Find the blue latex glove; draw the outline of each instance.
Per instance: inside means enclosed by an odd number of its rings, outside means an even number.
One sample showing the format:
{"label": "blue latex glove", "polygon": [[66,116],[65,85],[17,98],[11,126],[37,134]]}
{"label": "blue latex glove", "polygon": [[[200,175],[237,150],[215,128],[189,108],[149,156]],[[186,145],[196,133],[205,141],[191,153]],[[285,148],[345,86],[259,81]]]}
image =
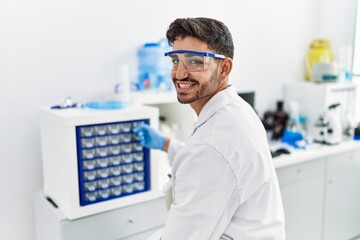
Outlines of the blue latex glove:
{"label": "blue latex glove", "polygon": [[139,128],[133,129],[133,132],[137,134],[140,140],[141,145],[148,148],[162,150],[166,139],[167,138],[160,133],[149,126],[150,125],[143,124],[138,127]]}

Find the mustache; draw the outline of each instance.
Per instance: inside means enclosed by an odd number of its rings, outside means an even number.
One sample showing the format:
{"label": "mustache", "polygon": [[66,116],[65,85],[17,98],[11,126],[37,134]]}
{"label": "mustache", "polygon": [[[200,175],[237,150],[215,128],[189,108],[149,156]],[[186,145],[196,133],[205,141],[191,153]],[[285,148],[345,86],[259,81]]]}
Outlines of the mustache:
{"label": "mustache", "polygon": [[176,81],[183,82],[187,82],[200,83],[198,81],[192,78],[186,77],[188,78],[181,79],[177,79],[175,76],[172,80],[175,82]]}

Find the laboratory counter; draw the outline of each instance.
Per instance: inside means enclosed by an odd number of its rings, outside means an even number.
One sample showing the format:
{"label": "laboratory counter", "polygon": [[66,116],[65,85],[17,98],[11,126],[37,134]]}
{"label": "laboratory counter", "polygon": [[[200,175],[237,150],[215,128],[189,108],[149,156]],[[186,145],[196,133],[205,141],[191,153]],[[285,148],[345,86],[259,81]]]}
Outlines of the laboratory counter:
{"label": "laboratory counter", "polygon": [[[291,154],[283,154],[273,159],[279,181],[285,211],[287,240],[303,239],[312,240],[348,240],[360,235],[360,180],[360,141],[347,141],[333,146],[314,144],[304,150],[290,149]],[[45,197],[41,190],[35,195],[35,207],[37,240],[77,240],[81,239],[94,240],[141,240],[146,239],[153,233],[163,227],[167,214],[165,202],[163,197],[121,208],[77,219],[71,221],[66,218],[60,209],[53,205]],[[273,144],[274,148],[279,147]]]}
{"label": "laboratory counter", "polygon": [[[280,168],[289,166],[309,161],[325,157],[339,154],[344,153],[351,151],[360,150],[360,141],[344,141],[340,143],[335,145],[329,145],[314,143],[310,145],[305,149],[291,149],[288,147],[290,154],[281,154],[280,156],[273,158],[275,168]],[[284,146],[278,143],[270,143],[271,150],[275,149],[284,148]]]}

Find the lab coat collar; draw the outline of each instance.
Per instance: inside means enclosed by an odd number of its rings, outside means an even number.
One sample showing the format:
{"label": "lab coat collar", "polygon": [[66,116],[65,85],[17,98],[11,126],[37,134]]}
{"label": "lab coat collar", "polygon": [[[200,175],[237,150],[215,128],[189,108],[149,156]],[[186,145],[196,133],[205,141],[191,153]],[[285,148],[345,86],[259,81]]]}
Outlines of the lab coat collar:
{"label": "lab coat collar", "polygon": [[194,123],[194,129],[193,133],[202,125],[209,119],[219,110],[230,103],[233,99],[237,98],[238,96],[236,89],[234,86],[230,85],[230,86],[214,95],[206,104],[201,111],[198,118],[197,122]]}

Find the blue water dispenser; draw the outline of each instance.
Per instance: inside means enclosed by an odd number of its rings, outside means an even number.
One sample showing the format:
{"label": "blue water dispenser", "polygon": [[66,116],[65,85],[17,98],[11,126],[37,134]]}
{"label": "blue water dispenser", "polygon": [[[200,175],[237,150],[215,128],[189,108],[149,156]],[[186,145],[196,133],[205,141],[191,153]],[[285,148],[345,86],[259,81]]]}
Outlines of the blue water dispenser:
{"label": "blue water dispenser", "polygon": [[138,61],[138,70],[137,87],[139,91],[146,90],[163,90],[167,91],[169,90],[173,90],[173,85],[171,79],[171,72],[166,61],[167,61],[164,55],[165,52],[169,51],[170,47],[163,41],[159,41],[161,42],[146,43],[139,48],[137,53]]}

